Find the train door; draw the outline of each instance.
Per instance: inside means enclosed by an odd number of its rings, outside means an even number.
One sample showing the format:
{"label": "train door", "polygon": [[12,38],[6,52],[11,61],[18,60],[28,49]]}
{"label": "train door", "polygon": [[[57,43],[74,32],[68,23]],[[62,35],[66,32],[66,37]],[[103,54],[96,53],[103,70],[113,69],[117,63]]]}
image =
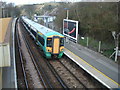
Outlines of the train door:
{"label": "train door", "polygon": [[53,39],[53,51],[52,49],[53,53],[54,54],[58,54],[59,52],[60,42],[60,38],[58,36],[54,36]]}

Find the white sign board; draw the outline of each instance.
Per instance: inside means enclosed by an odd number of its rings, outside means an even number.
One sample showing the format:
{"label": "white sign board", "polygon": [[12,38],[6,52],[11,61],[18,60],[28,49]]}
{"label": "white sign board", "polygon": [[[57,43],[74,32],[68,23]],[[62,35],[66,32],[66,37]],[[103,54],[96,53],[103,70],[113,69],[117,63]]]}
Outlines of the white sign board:
{"label": "white sign board", "polygon": [[64,35],[73,39],[77,41],[78,33],[78,21],[65,19],[63,21],[63,33]]}

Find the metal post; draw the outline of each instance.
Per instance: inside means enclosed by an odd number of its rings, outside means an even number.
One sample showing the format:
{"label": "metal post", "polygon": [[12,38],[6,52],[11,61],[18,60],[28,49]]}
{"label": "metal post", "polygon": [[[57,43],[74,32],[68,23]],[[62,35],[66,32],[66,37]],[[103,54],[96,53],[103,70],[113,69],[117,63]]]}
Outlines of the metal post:
{"label": "metal post", "polygon": [[67,18],[65,19],[68,19],[69,14],[69,10],[67,10]]}
{"label": "metal post", "polygon": [[119,42],[118,39],[119,41],[119,36],[120,32],[118,35],[117,33],[116,42],[116,50],[115,59],[115,63],[117,60],[118,52],[118,48],[119,44],[118,46]]}
{"label": "metal post", "polygon": [[[69,10],[67,10],[67,30],[68,28],[68,20]],[[69,37],[67,37],[67,41],[69,44]]]}
{"label": "metal post", "polygon": [[[69,11],[68,9],[67,11],[67,15],[66,19],[68,20]],[[67,30],[68,28],[68,21],[67,22]]]}
{"label": "metal post", "polygon": [[4,7],[3,9],[3,18],[5,18]]}
{"label": "metal post", "polygon": [[99,45],[98,52],[102,51],[101,50],[101,41],[99,41]]}
{"label": "metal post", "polygon": [[[117,36],[116,39],[116,48],[115,59],[115,63],[117,60],[118,52],[118,48],[119,44],[118,46],[119,42],[118,39],[119,41],[119,33],[115,36]],[[118,19],[118,2],[117,4],[117,21]]]}
{"label": "metal post", "polygon": [[44,22],[44,27],[45,25],[45,16],[43,20]]}
{"label": "metal post", "polygon": [[8,16],[8,8],[7,10],[7,18]]}
{"label": "metal post", "polygon": [[115,50],[109,58],[111,58],[116,52]]}
{"label": "metal post", "polygon": [[46,27],[48,27],[48,17],[46,17]]}
{"label": "metal post", "polygon": [[118,47],[116,47],[116,51],[115,58],[115,63],[117,61],[118,49]]}
{"label": "metal post", "polygon": [[87,36],[87,46],[88,48],[89,39]]}

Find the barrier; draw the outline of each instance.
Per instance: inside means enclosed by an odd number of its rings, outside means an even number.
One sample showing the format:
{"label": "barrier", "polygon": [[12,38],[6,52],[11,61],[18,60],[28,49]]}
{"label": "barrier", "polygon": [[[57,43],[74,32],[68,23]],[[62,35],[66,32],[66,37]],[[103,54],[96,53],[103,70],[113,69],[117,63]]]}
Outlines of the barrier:
{"label": "barrier", "polygon": [[0,67],[9,67],[10,65],[10,48],[8,43],[4,44],[0,44]]}

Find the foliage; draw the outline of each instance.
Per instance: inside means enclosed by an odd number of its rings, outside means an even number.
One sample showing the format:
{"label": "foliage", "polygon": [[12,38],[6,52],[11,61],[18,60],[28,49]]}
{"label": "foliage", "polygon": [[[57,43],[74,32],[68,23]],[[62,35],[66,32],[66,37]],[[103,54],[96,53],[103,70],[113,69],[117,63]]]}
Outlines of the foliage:
{"label": "foliage", "polygon": [[[109,57],[110,57],[110,56],[114,51],[114,47],[115,49],[114,45],[114,41],[113,43],[109,43],[101,42],[101,53],[106,56]],[[95,51],[98,51],[99,43],[100,42],[90,37],[88,37],[88,48],[89,48]],[[78,43],[84,46],[87,46],[87,37],[83,38],[85,39],[79,39]]]}
{"label": "foliage", "polygon": [[119,30],[118,26],[118,22],[117,15],[118,15],[117,10],[117,3],[115,2],[96,2],[98,3],[94,2],[90,3],[86,2],[80,2],[78,3],[72,3],[68,5],[64,5],[63,3],[62,9],[60,4],[59,8],[60,6],[59,10],[59,14],[57,16],[56,21],[56,25],[57,23],[58,27],[61,27],[62,25],[62,21],[66,16],[66,10],[65,12],[64,8],[69,8],[69,19],[71,19],[76,20],[80,22],[79,25],[79,34],[82,36],[89,36],[95,39],[107,42],[113,41],[113,37],[112,36],[111,31],[117,31]]}
{"label": "foliage", "polygon": [[8,17],[13,17],[21,15],[20,14],[20,10],[16,5],[15,7],[14,3],[12,3],[0,2],[1,6],[0,7],[2,10],[1,9],[2,15],[0,17],[5,17],[3,18]]}
{"label": "foliage", "polygon": [[21,6],[20,9],[22,10],[22,14],[28,16],[29,18],[33,18],[32,17],[34,14],[35,10],[35,6],[33,5],[23,5],[25,6]]}

